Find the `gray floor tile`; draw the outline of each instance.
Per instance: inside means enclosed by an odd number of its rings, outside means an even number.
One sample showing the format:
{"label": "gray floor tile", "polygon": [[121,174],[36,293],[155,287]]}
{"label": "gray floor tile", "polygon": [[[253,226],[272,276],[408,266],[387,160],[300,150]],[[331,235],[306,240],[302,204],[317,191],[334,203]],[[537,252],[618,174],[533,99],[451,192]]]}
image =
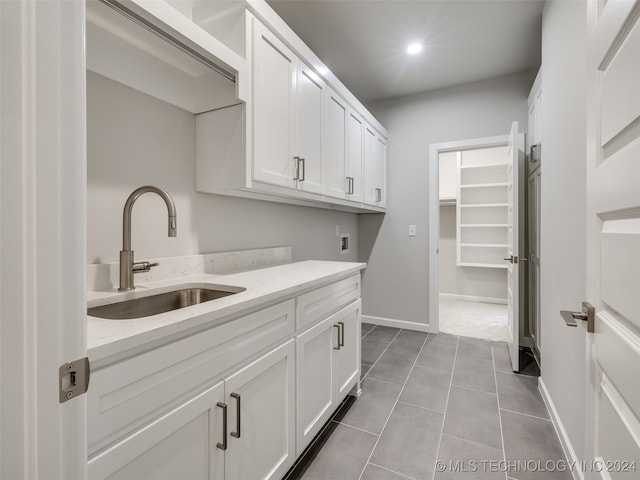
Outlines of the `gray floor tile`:
{"label": "gray floor tile", "polygon": [[494,361],[495,370],[509,373],[513,373],[511,362],[508,349],[507,344],[503,342],[494,342],[492,346]]}
{"label": "gray floor tile", "polygon": [[430,345],[427,338],[427,342],[424,346],[422,351],[418,357],[416,365],[424,366],[443,370],[450,373],[453,369],[454,362],[456,354],[456,347],[442,344],[432,343]]}
{"label": "gray floor tile", "polygon": [[363,470],[378,437],[345,425],[338,425],[314,460],[301,478],[305,480],[334,480],[338,478],[345,480],[357,480]]}
{"label": "gray floor tile", "polygon": [[458,336],[449,334],[443,333],[436,334],[430,333],[426,343],[435,343],[443,345],[453,346],[457,346],[458,342]]}
{"label": "gray floor tile", "polygon": [[376,434],[380,434],[394,406],[402,387],[401,385],[381,381],[368,377],[362,383],[362,394],[357,399],[340,422]]}
{"label": "gray floor tile", "polygon": [[367,334],[367,339],[382,342],[390,343],[401,329],[397,328],[377,325]]}
{"label": "gray floor tile", "polygon": [[361,362],[369,365],[373,365],[378,359],[382,354],[386,347],[387,349],[388,343],[386,342],[381,342],[369,339],[368,335],[366,338],[362,339],[361,344]]}
{"label": "gray floor tile", "polygon": [[363,337],[367,335],[375,326],[376,325],[364,322],[361,325],[361,336]]}
{"label": "gray floor tile", "polygon": [[403,402],[419,406],[444,413],[445,411],[451,377],[449,372],[428,367],[415,366],[410,375],[406,383],[399,400]]}
{"label": "gray floor tile", "polygon": [[390,471],[373,464],[369,463],[366,467],[361,480],[407,480],[407,477]]}
{"label": "gray floor tile", "polygon": [[416,355],[408,355],[403,353],[387,350],[378,360],[369,372],[368,377],[403,385],[416,359]]}
{"label": "gray floor tile", "polygon": [[441,430],[443,415],[439,413],[406,404],[398,403],[391,416],[370,459],[372,463],[415,479],[431,479],[433,474]]}
{"label": "gray floor tile", "polygon": [[401,330],[389,346],[389,350],[398,351],[404,353],[415,355],[419,354],[428,334],[421,332],[406,330]]}
{"label": "gray floor tile", "polygon": [[496,449],[444,434],[442,438],[438,458],[440,464],[435,476],[435,480],[472,480],[504,480],[505,476],[504,472],[499,471],[500,464],[498,462],[504,459],[502,449]]}
{"label": "gray floor tile", "polygon": [[487,393],[454,386],[452,386],[448,402],[444,429],[444,433],[494,448],[501,449],[502,445],[497,399],[497,395]]}
{"label": "gray floor tile", "polygon": [[[515,462],[521,462],[526,466],[527,461],[541,461],[543,466],[548,461],[566,460],[564,456],[558,439],[551,421],[509,412],[502,410],[501,414],[505,448],[505,454],[508,464],[519,465]],[[546,471],[533,471],[523,467],[519,472],[508,473],[519,480],[572,480],[571,472],[550,471],[553,469],[546,469]]]}
{"label": "gray floor tile", "polygon": [[458,346],[458,356],[477,358],[492,361],[492,345],[490,341],[476,338],[466,337],[459,337]]}
{"label": "gray floor tile", "polygon": [[538,389],[538,378],[500,372],[496,373],[498,389],[498,395],[500,408],[543,418],[550,419],[546,406]]}
{"label": "gray floor tile", "polygon": [[363,364],[361,364],[361,377],[360,375],[361,380],[364,379],[371,367],[371,365]]}
{"label": "gray floor tile", "polygon": [[491,393],[496,393],[496,384],[493,365],[492,361],[475,358],[465,357],[458,355],[455,364],[453,374],[453,385],[462,386]]}

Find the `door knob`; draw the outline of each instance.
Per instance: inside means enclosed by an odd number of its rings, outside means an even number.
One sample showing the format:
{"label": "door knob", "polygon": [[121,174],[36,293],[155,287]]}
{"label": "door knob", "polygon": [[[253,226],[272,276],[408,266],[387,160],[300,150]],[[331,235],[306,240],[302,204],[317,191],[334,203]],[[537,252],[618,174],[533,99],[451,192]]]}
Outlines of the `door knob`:
{"label": "door knob", "polygon": [[586,302],[582,302],[582,311],[578,312],[569,311],[561,310],[560,313],[564,320],[567,326],[573,327],[577,327],[577,320],[582,320],[587,322],[587,331],[590,333],[594,333],[595,329],[595,309],[590,303]]}
{"label": "door knob", "polygon": [[516,256],[511,255],[510,257],[504,258],[502,259],[509,262],[513,264],[517,264],[518,262],[518,257]]}

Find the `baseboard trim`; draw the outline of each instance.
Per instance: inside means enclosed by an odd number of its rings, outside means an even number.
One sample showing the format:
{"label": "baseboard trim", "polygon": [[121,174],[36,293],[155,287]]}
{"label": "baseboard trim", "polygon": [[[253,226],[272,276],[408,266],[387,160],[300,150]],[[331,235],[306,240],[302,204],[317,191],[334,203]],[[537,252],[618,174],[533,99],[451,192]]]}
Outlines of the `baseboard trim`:
{"label": "baseboard trim", "polygon": [[[538,389],[548,410],[557,435],[560,440],[561,446],[569,464],[577,466],[580,464],[572,444],[564,427],[563,423],[551,398],[548,390],[541,376],[538,380]],[[577,468],[572,468],[571,471],[574,480],[585,480],[584,473]]]}
{"label": "baseboard trim", "polygon": [[481,302],[485,303],[500,304],[507,305],[507,300],[502,298],[488,297],[473,296],[463,295],[454,294],[440,293],[440,297],[456,300]]}
{"label": "baseboard trim", "polygon": [[393,327],[417,331],[426,332],[430,332],[431,330],[429,324],[426,324],[401,320],[378,317],[372,316],[362,315],[362,322],[370,323],[377,325]]}

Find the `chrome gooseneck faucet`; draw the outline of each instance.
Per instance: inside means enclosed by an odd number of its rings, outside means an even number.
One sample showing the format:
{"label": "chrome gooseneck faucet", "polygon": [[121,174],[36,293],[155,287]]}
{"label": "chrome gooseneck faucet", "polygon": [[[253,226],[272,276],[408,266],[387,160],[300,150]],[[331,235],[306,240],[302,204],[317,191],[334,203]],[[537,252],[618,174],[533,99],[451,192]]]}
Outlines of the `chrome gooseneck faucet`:
{"label": "chrome gooseneck faucet", "polygon": [[134,263],[134,253],[131,247],[131,215],[134,203],[142,195],[148,192],[155,193],[161,197],[165,202],[168,210],[168,237],[176,237],[177,233],[176,212],[175,205],[170,195],[163,189],[153,186],[142,186],[133,191],[127,199],[124,206],[123,215],[123,248],[120,252],[120,291],[126,291],[135,289],[133,277],[135,273],[146,272],[150,271],[150,268],[158,265],[158,263],[142,262]]}

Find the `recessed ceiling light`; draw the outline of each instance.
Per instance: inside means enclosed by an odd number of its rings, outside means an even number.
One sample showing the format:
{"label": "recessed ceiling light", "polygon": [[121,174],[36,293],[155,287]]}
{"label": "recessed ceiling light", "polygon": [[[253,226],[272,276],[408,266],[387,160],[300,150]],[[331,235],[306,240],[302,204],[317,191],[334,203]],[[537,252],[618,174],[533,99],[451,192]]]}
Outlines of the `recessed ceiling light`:
{"label": "recessed ceiling light", "polygon": [[423,49],[423,45],[418,43],[412,43],[414,44],[410,44],[407,48],[407,53],[412,54],[416,54],[422,51]]}

